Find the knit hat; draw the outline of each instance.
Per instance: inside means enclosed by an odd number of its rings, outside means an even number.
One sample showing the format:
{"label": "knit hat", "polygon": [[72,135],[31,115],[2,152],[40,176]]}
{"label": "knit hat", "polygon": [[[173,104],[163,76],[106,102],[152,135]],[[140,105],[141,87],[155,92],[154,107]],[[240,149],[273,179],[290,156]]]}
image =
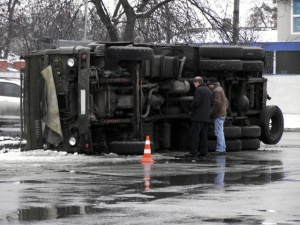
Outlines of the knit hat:
{"label": "knit hat", "polygon": [[214,77],[210,77],[212,78],[208,78],[207,84],[209,85],[212,84],[214,85],[215,84],[218,82],[216,78]]}

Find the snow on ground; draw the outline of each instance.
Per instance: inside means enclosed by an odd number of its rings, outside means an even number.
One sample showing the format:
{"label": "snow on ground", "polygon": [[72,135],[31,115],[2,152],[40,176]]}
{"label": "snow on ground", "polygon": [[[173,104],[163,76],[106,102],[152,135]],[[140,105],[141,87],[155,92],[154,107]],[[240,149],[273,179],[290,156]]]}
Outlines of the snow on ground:
{"label": "snow on ground", "polygon": [[300,128],[300,115],[294,114],[284,114],[284,125],[285,129],[296,128]]}
{"label": "snow on ground", "polygon": [[93,157],[86,155],[82,155],[77,153],[71,154],[72,153],[61,152],[49,150],[40,149],[32,151],[20,151],[20,149],[7,149],[3,148],[5,149],[0,150],[0,161],[4,162],[8,162],[17,163],[15,162],[24,163],[29,163],[36,162],[31,166],[42,166],[38,163],[50,163],[54,161],[59,164],[68,164],[72,162],[72,164],[79,164],[83,162],[98,163],[110,163],[135,162],[139,162],[142,158],[142,156],[120,156],[112,153],[108,154],[104,154],[99,157]]}

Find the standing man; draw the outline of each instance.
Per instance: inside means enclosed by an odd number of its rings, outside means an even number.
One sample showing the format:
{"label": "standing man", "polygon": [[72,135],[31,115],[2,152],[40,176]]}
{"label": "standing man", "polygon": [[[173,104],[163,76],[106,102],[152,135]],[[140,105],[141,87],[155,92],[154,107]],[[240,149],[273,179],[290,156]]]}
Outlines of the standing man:
{"label": "standing man", "polygon": [[201,77],[198,76],[194,78],[193,83],[196,89],[194,95],[193,100],[190,106],[191,112],[191,119],[192,123],[191,128],[191,150],[187,157],[193,160],[197,160],[198,157],[203,158],[207,156],[208,148],[208,124],[210,120],[210,114],[212,97],[212,93]]}
{"label": "standing man", "polygon": [[217,140],[216,151],[211,154],[216,155],[225,155],[226,153],[226,146],[223,128],[224,123],[226,115],[227,107],[227,99],[225,95],[224,91],[220,84],[215,77],[213,77],[209,79],[208,84],[209,88],[213,91],[213,99],[212,106],[210,114],[212,119],[214,119],[214,124],[215,134],[217,138]]}

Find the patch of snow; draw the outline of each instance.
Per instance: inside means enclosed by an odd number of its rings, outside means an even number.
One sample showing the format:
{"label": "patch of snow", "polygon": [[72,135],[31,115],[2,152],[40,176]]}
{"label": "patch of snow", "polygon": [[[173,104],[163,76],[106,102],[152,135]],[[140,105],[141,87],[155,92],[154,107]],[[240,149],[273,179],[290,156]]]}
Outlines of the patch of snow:
{"label": "patch of snow", "polygon": [[300,115],[294,114],[284,114],[284,127],[287,128],[300,128]]}

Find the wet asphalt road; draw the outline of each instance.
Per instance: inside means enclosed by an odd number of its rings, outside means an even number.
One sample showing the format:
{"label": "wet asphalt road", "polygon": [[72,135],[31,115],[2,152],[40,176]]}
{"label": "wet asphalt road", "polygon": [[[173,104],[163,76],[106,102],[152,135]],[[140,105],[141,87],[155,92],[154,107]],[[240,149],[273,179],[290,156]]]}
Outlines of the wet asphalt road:
{"label": "wet asphalt road", "polygon": [[143,165],[139,163],[141,156],[118,156],[111,154],[103,156],[93,156],[73,155],[42,150],[23,152],[16,150],[10,150],[6,153],[2,150],[0,154],[0,224],[300,224],[300,132],[285,132],[282,141],[275,146],[268,146],[262,145],[260,151],[251,151],[231,152],[224,156],[215,156],[208,160],[200,162],[187,162],[173,157],[175,152],[153,153],[152,156],[156,163],[152,165]]}

